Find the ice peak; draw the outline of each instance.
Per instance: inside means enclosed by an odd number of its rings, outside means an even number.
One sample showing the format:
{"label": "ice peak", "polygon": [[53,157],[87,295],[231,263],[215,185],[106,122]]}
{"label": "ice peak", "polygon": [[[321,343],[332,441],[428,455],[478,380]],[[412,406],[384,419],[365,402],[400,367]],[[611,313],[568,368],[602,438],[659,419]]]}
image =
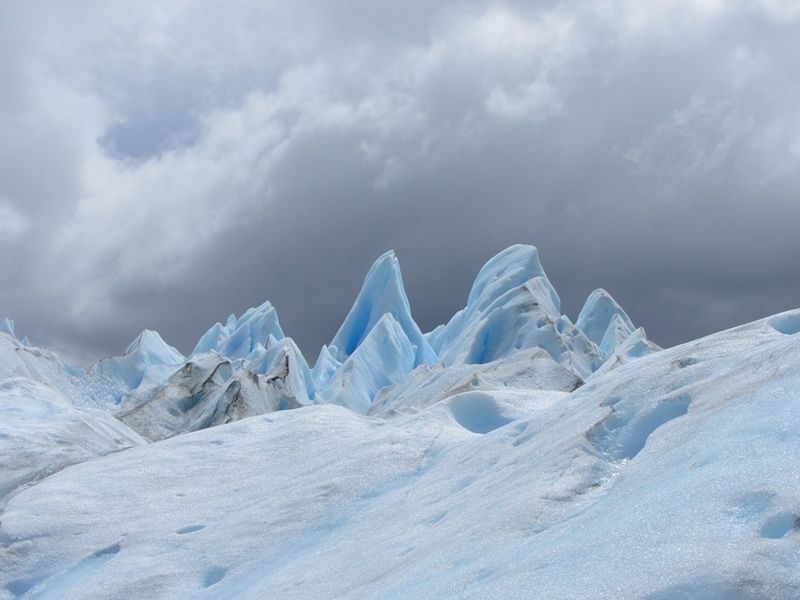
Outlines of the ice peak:
{"label": "ice peak", "polygon": [[278,321],[277,312],[268,300],[258,307],[251,308],[237,319],[234,315],[230,316],[224,326],[220,323],[216,324],[203,335],[194,349],[193,354],[198,354],[213,351],[229,358],[245,358],[260,344],[266,347],[270,335],[277,340],[282,340],[285,336]]}
{"label": "ice peak", "polygon": [[[489,362],[534,345],[544,347],[547,343],[561,337],[561,331],[556,332],[553,324],[560,319],[560,300],[541,267],[536,247],[527,245],[515,245],[501,252],[488,261],[480,271],[474,283],[465,308],[454,316],[444,328],[431,334],[430,339],[444,364],[477,363]],[[551,332],[545,336],[542,328]],[[554,357],[563,353],[553,351]]]}
{"label": "ice peak", "polygon": [[122,356],[140,355],[144,360],[145,364],[177,364],[183,362],[185,359],[182,354],[165,342],[157,332],[151,330],[145,329],[129,344]]}
{"label": "ice peak", "polygon": [[481,312],[490,304],[508,292],[540,276],[545,284],[543,289],[556,312],[560,311],[560,300],[557,294],[550,284],[540,263],[537,248],[533,246],[517,244],[506,249],[490,259],[480,271],[474,283],[469,295],[467,306],[472,312]]}
{"label": "ice peak", "polygon": [[148,379],[150,384],[156,385],[165,382],[171,371],[180,367],[186,360],[176,349],[166,344],[157,332],[145,330],[134,339],[121,356],[105,358],[95,364],[81,380],[84,393],[98,406],[118,405],[126,394],[131,392]]}
{"label": "ice peak", "polygon": [[0,332],[4,332],[13,337],[15,337],[14,328],[14,321],[6,317],[1,324],[0,322]]}
{"label": "ice peak", "polygon": [[[582,330],[589,340],[601,347],[603,339],[610,327],[614,324],[613,329],[626,328],[628,335],[636,329],[626,313],[607,291],[600,288],[592,292],[587,299],[575,323],[578,328]],[[619,318],[614,319],[615,315]]]}
{"label": "ice peak", "polygon": [[436,356],[411,316],[410,307],[404,288],[399,264],[394,252],[390,250],[377,259],[368,272],[361,290],[344,322],[329,346],[329,351],[338,361],[342,362],[355,351],[385,314],[391,315],[397,322],[415,348],[415,365],[433,362]]}

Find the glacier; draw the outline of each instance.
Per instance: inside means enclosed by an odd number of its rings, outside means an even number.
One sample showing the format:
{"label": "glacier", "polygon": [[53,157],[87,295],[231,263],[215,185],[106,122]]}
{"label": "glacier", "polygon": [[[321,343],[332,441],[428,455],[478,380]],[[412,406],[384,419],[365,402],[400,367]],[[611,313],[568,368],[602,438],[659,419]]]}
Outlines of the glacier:
{"label": "glacier", "polygon": [[414,322],[395,253],[389,251],[376,260],[341,327],[311,368],[293,340],[285,335],[270,302],[213,325],[186,357],[149,330],[141,333],[120,356],[105,359],[85,371],[64,364],[55,353],[18,339],[10,318],[0,325],[0,598],[462,598],[755,599],[800,597],[800,482],[795,463],[800,447],[800,309],[776,315],[672,348],[659,349],[604,289],[592,291],[574,322],[561,312],[559,297],[545,274],[536,248],[517,244],[494,256],[479,272],[462,311],[427,334]]}

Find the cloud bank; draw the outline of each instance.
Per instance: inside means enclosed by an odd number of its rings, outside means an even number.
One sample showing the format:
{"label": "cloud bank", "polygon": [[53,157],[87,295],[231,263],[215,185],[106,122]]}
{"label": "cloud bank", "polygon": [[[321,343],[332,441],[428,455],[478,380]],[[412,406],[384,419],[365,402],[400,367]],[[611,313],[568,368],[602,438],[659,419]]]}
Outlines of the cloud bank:
{"label": "cloud bank", "polygon": [[800,12],[792,1],[730,2],[676,0],[650,5],[621,0],[597,2],[368,2],[360,0],[271,2],[216,2],[83,2],[77,7],[42,1],[0,7],[0,249],[0,315],[14,317],[20,333],[81,363],[121,351],[142,328],[157,329],[184,353],[213,322],[269,299],[276,306],[284,329],[311,359],[341,323],[372,260],[391,247],[399,256],[415,318],[429,330],[463,306],[472,280],[488,257],[514,242],[534,243],[569,315],[575,316],[590,290],[606,287],[655,341],[667,346],[800,304],[799,252],[800,192]]}

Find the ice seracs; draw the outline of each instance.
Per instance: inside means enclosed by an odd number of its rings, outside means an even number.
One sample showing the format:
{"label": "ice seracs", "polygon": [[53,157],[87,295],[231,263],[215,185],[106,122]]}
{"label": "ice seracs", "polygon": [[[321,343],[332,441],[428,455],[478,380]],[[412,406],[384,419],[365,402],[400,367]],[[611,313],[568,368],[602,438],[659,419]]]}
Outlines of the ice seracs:
{"label": "ice seracs", "polygon": [[15,325],[14,321],[8,318],[4,318],[4,319],[0,325],[0,332],[5,333],[11,337],[15,337],[14,330]]}
{"label": "ice seracs", "polygon": [[598,348],[567,317],[560,315],[560,300],[540,264],[537,249],[532,246],[517,245],[509,248],[491,259],[481,270],[470,292],[466,307],[460,311],[441,329],[432,332],[430,339],[442,362],[449,365],[464,364],[482,364],[508,357],[522,350],[536,347],[543,348],[557,361],[582,378],[588,377],[603,361]]}
{"label": "ice seracs", "polygon": [[141,404],[126,403],[121,406],[117,417],[150,441],[156,441],[177,435],[275,411],[300,407],[297,396],[305,397],[294,388],[297,384],[290,376],[289,354],[283,354],[279,363],[275,364],[266,374],[259,374],[243,369],[236,369],[230,360],[210,351],[192,356],[184,366],[172,375],[163,387],[154,395]]}
{"label": "ice seracs", "polygon": [[192,353],[197,354],[212,351],[231,359],[244,358],[252,352],[258,344],[266,347],[269,337],[279,341],[285,337],[278,320],[277,314],[271,303],[267,301],[258,307],[251,308],[238,318],[231,314],[224,326],[220,323],[215,324],[199,341]]}
{"label": "ice seracs", "polygon": [[[589,297],[578,326],[560,313],[560,300],[541,266],[536,247],[516,245],[498,254],[481,269],[470,292],[466,306],[446,324],[423,336],[412,319],[395,253],[388,252],[379,258],[370,270],[350,313],[329,346],[323,347],[312,373],[320,398],[361,412],[370,410],[370,404],[382,387],[401,383],[413,369],[439,362],[451,367],[492,363],[531,349],[543,349],[553,360],[582,381],[590,376],[634,330],[631,320],[606,292],[599,290]],[[590,330],[590,338],[580,325]]]}
{"label": "ice seracs", "polygon": [[399,322],[389,313],[385,313],[372,328],[352,353],[336,370],[321,391],[321,395],[329,402],[342,405],[360,413],[367,413],[375,396],[382,388],[405,379],[415,366],[415,349]]}
{"label": "ice seracs", "polygon": [[359,412],[368,410],[374,396],[381,388],[402,380],[417,366],[436,363],[437,356],[411,315],[409,303],[404,289],[399,265],[394,252],[388,251],[373,264],[353,305],[344,322],[329,345],[323,348],[314,370],[315,383],[322,397],[328,401],[348,407]]}
{"label": "ice seracs", "polygon": [[[144,331],[121,356],[102,360],[85,374],[70,370],[53,356],[36,349],[26,349],[13,337],[14,323],[6,318],[1,329],[13,371],[49,383],[77,405],[102,407],[121,417],[149,439],[157,439],[264,412],[314,403],[336,403],[361,413],[368,412],[381,389],[402,383],[414,370],[440,363],[453,368],[465,365],[490,365],[538,348],[581,383],[607,361],[618,366],[656,349],[607,292],[598,289],[589,297],[575,324],[560,312],[560,300],[542,268],[536,247],[517,244],[497,254],[480,270],[465,305],[448,323],[424,335],[412,317],[397,258],[391,250],[379,257],[370,269],[348,315],[328,346],[323,347],[312,370],[294,342],[283,333],[275,308],[268,301],[211,327],[200,339],[187,359],[152,331]],[[561,372],[539,357],[528,368],[541,370],[542,389],[558,390],[576,385],[563,382],[559,374],[550,385],[551,374]],[[464,376],[458,368],[452,372],[457,381]],[[634,334],[637,341],[625,342]]]}
{"label": "ice seracs", "polygon": [[619,314],[614,314],[608,324],[608,325],[598,346],[603,356],[607,358],[612,355],[617,348],[632,334],[634,330],[632,326],[625,322]]}
{"label": "ice seracs", "polygon": [[341,363],[354,352],[384,315],[391,315],[413,347],[414,355],[414,365],[435,363],[436,355],[412,317],[410,307],[403,284],[399,264],[393,251],[388,251],[375,261],[367,274],[362,287],[349,313],[328,347],[329,354]]}
{"label": "ice seracs", "polygon": [[147,389],[156,388],[164,383],[169,376],[185,362],[185,357],[175,349],[164,342],[157,332],[145,330],[128,346],[123,355],[104,359],[97,363],[82,377],[76,379],[75,384],[85,404],[107,409],[120,404],[127,395],[134,392],[139,388]]}
{"label": "ice seracs", "polygon": [[154,441],[248,417],[310,404],[316,397],[316,390],[309,367],[299,349],[291,338],[284,337],[274,308],[268,303],[249,310],[241,318],[231,316],[224,327],[218,322],[201,339],[192,355],[160,386],[150,389],[148,394],[129,394],[115,412],[121,419],[146,438]]}
{"label": "ice seracs", "polygon": [[626,313],[611,296],[608,292],[602,289],[597,289],[590,294],[581,310],[575,323],[584,333],[588,339],[597,345],[602,346],[605,337],[610,330],[614,331],[614,338],[623,341],[625,337],[634,331],[635,327]]}
{"label": "ice seracs", "polygon": [[316,399],[316,388],[311,371],[301,351],[292,338],[277,339],[270,338],[266,347],[259,345],[247,358],[244,369],[255,374],[266,375],[285,370],[285,378],[287,388],[300,404],[308,404]]}

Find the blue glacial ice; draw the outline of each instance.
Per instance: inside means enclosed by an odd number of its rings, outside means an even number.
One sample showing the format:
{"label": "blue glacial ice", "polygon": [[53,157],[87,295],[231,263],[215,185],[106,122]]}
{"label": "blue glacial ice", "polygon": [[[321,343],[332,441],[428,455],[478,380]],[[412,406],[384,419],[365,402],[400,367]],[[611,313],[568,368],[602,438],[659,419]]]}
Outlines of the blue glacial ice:
{"label": "blue glacial ice", "polygon": [[613,339],[623,341],[625,337],[634,331],[635,327],[626,313],[604,289],[597,289],[590,294],[578,316],[575,324],[583,331],[587,338],[598,346],[602,347],[604,339],[611,328],[614,332]]}
{"label": "blue glacial ice", "polygon": [[365,413],[377,392],[385,386],[402,381],[414,367],[436,363],[437,356],[411,315],[409,303],[404,289],[398,261],[394,253],[390,251],[383,255],[373,264],[353,305],[344,322],[329,345],[323,347],[313,373],[320,398]]}
{"label": "blue glacial ice", "polygon": [[345,406],[356,412],[363,413],[368,411],[376,394],[383,388],[405,379],[415,366],[415,348],[407,336],[402,326],[391,313],[385,313],[331,377],[321,391],[321,395],[329,402]]}
{"label": "blue glacial ice", "polygon": [[164,342],[157,332],[145,330],[130,344],[122,355],[103,359],[89,369],[85,375],[74,380],[75,387],[82,403],[103,408],[109,408],[119,405],[130,394],[135,392],[138,388],[149,389],[162,385],[167,378],[185,362],[185,357],[175,349]]}
{"label": "blue glacial ice", "polygon": [[531,246],[516,245],[502,252],[488,262],[480,272],[469,295],[466,307],[460,311],[441,329],[435,330],[429,338],[441,361],[448,365],[463,364],[481,364],[508,357],[519,351],[536,347],[545,349],[555,361],[565,366],[582,378],[586,378],[603,363],[603,358],[597,346],[565,316],[560,314],[560,300],[540,264],[537,249]]}
{"label": "blue glacial ice", "polygon": [[15,322],[8,318],[4,318],[3,322],[0,325],[0,332],[6,333],[8,336],[15,337],[14,329],[15,327]]}
{"label": "blue glacial ice", "polygon": [[[285,336],[273,306],[268,302],[212,326],[200,339],[188,359],[166,344],[155,332],[144,331],[121,356],[102,360],[84,375],[60,363],[54,355],[33,350],[25,355],[16,354],[7,364],[25,363],[21,373],[54,383],[56,389],[78,405],[104,407],[123,417],[143,434],[158,438],[217,424],[221,418],[212,414],[243,415],[276,408],[330,402],[366,413],[381,389],[401,383],[416,369],[441,364],[451,368],[461,365],[490,365],[529,350],[541,349],[582,383],[608,359],[616,366],[657,349],[640,330],[624,350],[622,346],[635,330],[627,315],[607,293],[600,289],[590,296],[574,325],[560,310],[560,300],[541,266],[536,248],[517,244],[493,257],[479,272],[463,310],[434,331],[424,335],[412,317],[397,258],[391,250],[378,258],[370,269],[349,313],[329,345],[323,347],[312,370],[293,340]],[[181,382],[186,365],[215,364],[226,363],[230,372],[226,381],[214,383],[199,403],[196,391],[189,393],[185,385],[170,383],[172,377]],[[206,407],[213,397],[224,404],[223,397],[234,398],[240,408],[234,412]],[[555,371],[538,359],[537,366],[546,381]],[[553,390],[573,387],[558,375],[553,380]],[[3,334],[13,341],[13,322],[5,320]],[[184,411],[175,408],[188,403],[207,408]],[[245,372],[266,379],[246,379]],[[146,424],[146,419],[157,419],[157,424]],[[254,400],[261,393],[263,402]]]}
{"label": "blue glacial ice", "polygon": [[277,313],[271,303],[267,301],[258,307],[251,308],[238,318],[231,314],[224,326],[220,323],[215,324],[207,333],[202,336],[192,353],[197,354],[212,351],[231,359],[244,358],[256,349],[257,345],[267,346],[269,337],[279,340],[285,337],[278,321]]}
{"label": "blue glacial ice", "polygon": [[373,264],[353,305],[344,322],[328,346],[328,351],[338,362],[343,362],[356,350],[382,318],[390,314],[412,346],[414,366],[434,363],[437,357],[412,317],[410,307],[403,284],[399,264],[393,251],[388,251]]}

